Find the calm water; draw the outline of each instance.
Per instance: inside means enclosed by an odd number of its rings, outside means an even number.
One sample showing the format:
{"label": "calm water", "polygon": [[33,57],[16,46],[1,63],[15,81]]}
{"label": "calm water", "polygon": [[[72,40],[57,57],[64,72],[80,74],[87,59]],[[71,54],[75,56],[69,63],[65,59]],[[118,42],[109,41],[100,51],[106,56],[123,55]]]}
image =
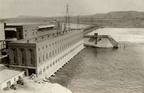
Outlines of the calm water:
{"label": "calm water", "polygon": [[86,48],[83,50],[76,56],[71,60],[69,64],[66,65],[63,69],[58,72],[56,76],[51,79],[52,82],[56,82],[68,88],[74,93],[144,93],[144,29],[124,29],[110,28],[106,28],[104,29],[99,29],[95,31],[90,34],[92,34],[96,32],[100,34],[108,34],[112,36],[112,37],[120,43],[120,48],[118,49],[102,49],[90,48]]}

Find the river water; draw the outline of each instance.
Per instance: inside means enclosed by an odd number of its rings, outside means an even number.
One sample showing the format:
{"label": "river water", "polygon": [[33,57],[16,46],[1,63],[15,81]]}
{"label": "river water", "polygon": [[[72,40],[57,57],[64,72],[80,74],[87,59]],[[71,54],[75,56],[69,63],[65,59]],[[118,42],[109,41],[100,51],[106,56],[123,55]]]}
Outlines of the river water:
{"label": "river water", "polygon": [[102,28],[104,29],[99,29],[88,34],[92,34],[94,33],[110,35],[117,41],[119,42],[120,46],[118,49],[114,49],[110,48],[108,49],[94,48],[88,47],[84,49],[77,55],[62,69],[56,74],[56,76],[51,79],[51,82],[58,83],[68,88],[74,93],[144,93],[144,29],[142,28]]}

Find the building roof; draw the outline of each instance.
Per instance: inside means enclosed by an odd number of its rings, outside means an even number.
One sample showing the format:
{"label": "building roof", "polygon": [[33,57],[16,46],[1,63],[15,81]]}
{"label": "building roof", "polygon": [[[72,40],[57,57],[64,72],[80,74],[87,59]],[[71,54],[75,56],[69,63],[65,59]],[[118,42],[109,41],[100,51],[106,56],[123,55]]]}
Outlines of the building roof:
{"label": "building roof", "polygon": [[[53,36],[53,33],[43,35],[34,37],[33,38],[23,39],[11,42],[9,44],[23,43],[28,44],[28,43],[31,44],[35,44],[39,42],[42,42],[49,39],[49,40],[53,38],[57,37],[68,34],[69,32],[70,31],[64,32],[66,31],[60,31],[60,34],[56,35],[58,36]],[[73,30],[75,32],[76,34],[78,30]],[[56,29],[55,34],[57,31]],[[54,31],[53,30],[53,32],[54,32]],[[71,31],[72,31],[72,30],[71,30]]]}
{"label": "building roof", "polygon": [[39,24],[46,24],[50,22],[44,23],[32,22],[21,22],[23,23],[18,22],[16,23],[6,23],[6,26],[21,26],[26,25]]}
{"label": "building roof", "polygon": [[8,80],[21,73],[22,73],[22,71],[18,71],[9,69],[5,69],[1,71],[0,72],[0,84],[6,81],[7,80]]}
{"label": "building roof", "polygon": [[54,27],[56,25],[42,25],[37,27],[40,28],[38,29],[45,28]]}
{"label": "building roof", "polygon": [[17,31],[16,28],[5,28],[5,31]]}

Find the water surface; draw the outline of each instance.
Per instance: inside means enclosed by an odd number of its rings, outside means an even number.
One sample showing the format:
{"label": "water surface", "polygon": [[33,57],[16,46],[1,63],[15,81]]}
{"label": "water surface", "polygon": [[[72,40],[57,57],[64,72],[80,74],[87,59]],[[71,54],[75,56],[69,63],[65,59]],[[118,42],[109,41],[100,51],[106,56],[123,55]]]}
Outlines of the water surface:
{"label": "water surface", "polygon": [[99,29],[91,33],[92,34],[96,32],[100,34],[105,34],[110,35],[121,44],[119,49],[113,49],[111,48],[107,49],[91,48],[87,48],[83,49],[80,53],[71,60],[69,64],[68,64],[61,70],[57,73],[57,75],[50,81],[59,83],[64,86],[68,88],[74,93],[144,93],[144,29],[138,29],[136,28],[132,29],[126,28],[122,29],[114,28],[106,28],[102,29]]}

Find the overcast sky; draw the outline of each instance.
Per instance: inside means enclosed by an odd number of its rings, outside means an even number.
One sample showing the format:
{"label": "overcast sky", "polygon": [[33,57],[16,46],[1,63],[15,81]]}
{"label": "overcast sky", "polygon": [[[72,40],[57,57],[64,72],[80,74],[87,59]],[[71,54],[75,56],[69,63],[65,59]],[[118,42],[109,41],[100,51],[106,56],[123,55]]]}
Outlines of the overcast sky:
{"label": "overcast sky", "polygon": [[72,13],[73,11],[72,15],[86,15],[98,13],[104,13],[112,11],[124,11],[131,10],[140,11],[144,11],[144,0],[0,0],[0,18],[15,17],[19,16],[20,15],[40,16],[60,16],[65,15],[62,13],[66,10],[65,9],[66,4],[69,4],[70,8],[69,8]]}

